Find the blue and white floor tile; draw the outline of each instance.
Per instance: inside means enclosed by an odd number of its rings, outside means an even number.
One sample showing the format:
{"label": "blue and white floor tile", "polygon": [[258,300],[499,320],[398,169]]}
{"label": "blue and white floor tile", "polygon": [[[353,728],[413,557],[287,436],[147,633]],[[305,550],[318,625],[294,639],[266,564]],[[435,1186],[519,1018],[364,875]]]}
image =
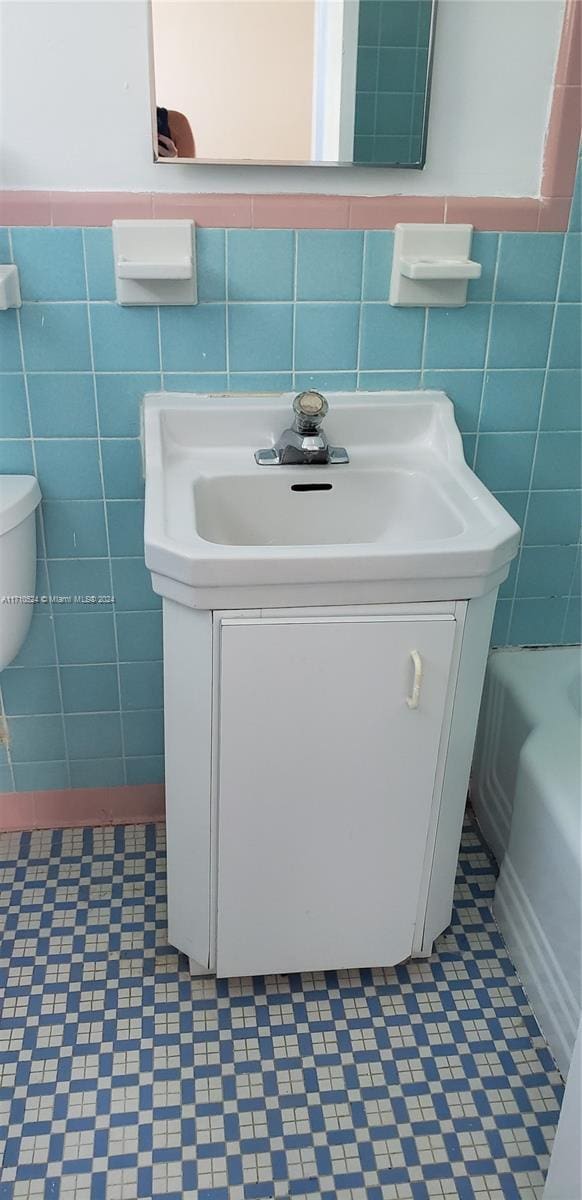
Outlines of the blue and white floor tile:
{"label": "blue and white floor tile", "polygon": [[190,978],[186,963],[166,943],[164,830],[140,826],[0,836],[0,984],[4,994],[0,1044],[0,1200],[178,1200],[259,1200],[313,1197],[325,1200],[540,1200],[563,1087],[490,914],[494,869],[473,825],[466,821],[452,926],[431,958],[388,969],[221,981]]}

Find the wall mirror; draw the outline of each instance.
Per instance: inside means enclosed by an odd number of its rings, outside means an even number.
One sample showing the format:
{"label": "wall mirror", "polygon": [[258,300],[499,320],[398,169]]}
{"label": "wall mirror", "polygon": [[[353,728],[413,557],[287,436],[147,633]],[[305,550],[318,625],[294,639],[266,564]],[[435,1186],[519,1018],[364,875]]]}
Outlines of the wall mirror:
{"label": "wall mirror", "polygon": [[436,0],[151,0],[154,144],[155,161],[242,164],[391,166],[421,168],[425,162],[432,52],[435,32]]}

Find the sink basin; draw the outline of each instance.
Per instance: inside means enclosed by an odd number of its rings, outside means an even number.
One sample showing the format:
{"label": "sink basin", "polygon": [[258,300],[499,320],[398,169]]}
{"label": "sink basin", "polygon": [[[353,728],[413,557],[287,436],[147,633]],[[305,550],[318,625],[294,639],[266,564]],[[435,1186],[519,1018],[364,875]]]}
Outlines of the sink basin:
{"label": "sink basin", "polygon": [[199,479],[194,486],[194,512],[198,534],[207,541],[227,545],[285,546],[367,544],[384,540],[394,545],[408,545],[412,539],[423,541],[454,537],[463,531],[463,523],[434,479],[420,471],[363,469],[337,472],[328,480],[326,467],[308,467],[293,471],[276,468],[268,476],[222,476]]}
{"label": "sink basin", "polygon": [[157,393],[145,397],[142,416],[146,483],[145,547],[155,591],[195,607],[215,608],[426,600],[465,599],[488,592],[504,579],[518,546],[519,528],[467,466],[451,401],[441,392],[328,394],[330,409],[325,425],[330,442],[348,447],[349,465],[261,467],[254,462],[254,449],[273,444],[288,421],[293,396],[211,396]]}

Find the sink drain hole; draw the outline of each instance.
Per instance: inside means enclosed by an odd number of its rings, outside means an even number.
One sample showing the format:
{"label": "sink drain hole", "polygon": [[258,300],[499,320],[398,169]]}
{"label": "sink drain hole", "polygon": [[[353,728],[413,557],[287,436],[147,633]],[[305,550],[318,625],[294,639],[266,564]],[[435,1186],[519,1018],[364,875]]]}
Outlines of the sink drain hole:
{"label": "sink drain hole", "polygon": [[315,492],[328,491],[332,490],[333,485],[330,483],[299,483],[291,485],[291,490],[295,492]]}

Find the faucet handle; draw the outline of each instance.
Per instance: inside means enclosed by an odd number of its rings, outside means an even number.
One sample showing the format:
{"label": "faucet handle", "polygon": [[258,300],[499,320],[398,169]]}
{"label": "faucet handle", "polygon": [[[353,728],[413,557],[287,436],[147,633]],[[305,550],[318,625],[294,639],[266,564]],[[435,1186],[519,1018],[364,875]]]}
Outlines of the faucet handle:
{"label": "faucet handle", "polygon": [[293,408],[296,415],[306,423],[312,424],[318,427],[328,411],[328,402],[322,394],[314,390],[300,392],[293,401]]}

